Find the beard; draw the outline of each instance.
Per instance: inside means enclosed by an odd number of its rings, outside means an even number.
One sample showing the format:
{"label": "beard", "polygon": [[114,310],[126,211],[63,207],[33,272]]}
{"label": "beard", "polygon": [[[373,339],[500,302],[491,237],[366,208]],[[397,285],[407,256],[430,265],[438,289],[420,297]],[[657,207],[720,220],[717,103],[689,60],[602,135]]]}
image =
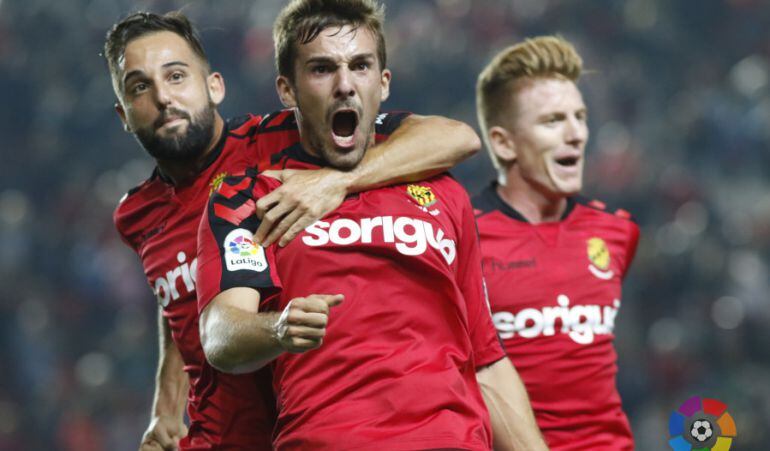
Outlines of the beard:
{"label": "beard", "polygon": [[[192,116],[184,111],[172,108],[163,111],[156,121],[149,127],[136,130],[135,137],[150,155],[157,160],[167,160],[180,162],[195,160],[202,155],[210,145],[214,135],[215,111],[214,105],[208,104],[204,109]],[[187,119],[188,123],[187,130],[182,134],[174,136],[162,137],[155,132],[162,126],[164,121],[170,116]]]}

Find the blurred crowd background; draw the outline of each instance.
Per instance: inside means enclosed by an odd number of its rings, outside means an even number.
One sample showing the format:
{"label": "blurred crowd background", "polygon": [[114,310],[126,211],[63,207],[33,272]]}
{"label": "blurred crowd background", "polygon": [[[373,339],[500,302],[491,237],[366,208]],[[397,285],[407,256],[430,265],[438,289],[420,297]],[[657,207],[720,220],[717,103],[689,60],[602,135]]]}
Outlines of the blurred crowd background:
{"label": "blurred crowd background", "polygon": [[[735,450],[765,450],[770,439],[770,305],[768,267],[770,251],[770,9],[765,0],[585,0],[386,0],[390,67],[394,74],[392,94],[384,109],[443,114],[476,125],[474,91],[476,75],[494,53],[526,36],[559,33],[575,43],[592,72],[580,83],[590,111],[586,194],[632,211],[643,229],[638,255],[626,283],[616,331],[619,365],[618,383],[640,450],[666,449],[668,414],[695,394],[725,401],[739,428]],[[153,164],[130,135],[124,132],[113,109],[114,97],[101,49],[107,29],[126,14],[143,8],[158,12],[181,8],[198,24],[213,67],[222,72],[227,83],[226,116],[280,109],[273,85],[271,26],[283,1],[253,1],[0,0],[0,412],[0,450],[134,450],[148,422],[157,353],[156,303],[135,256],[119,240],[110,218],[121,194],[150,175]],[[453,171],[472,193],[494,177],[485,151]]]}

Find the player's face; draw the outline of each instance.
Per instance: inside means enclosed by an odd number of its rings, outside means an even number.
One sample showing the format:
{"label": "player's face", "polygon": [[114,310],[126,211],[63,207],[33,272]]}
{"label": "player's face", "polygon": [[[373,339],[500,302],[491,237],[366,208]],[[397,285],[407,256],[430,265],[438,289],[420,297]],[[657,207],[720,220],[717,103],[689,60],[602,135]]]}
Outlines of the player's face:
{"label": "player's face", "polygon": [[278,77],[277,88],[282,100],[288,107],[297,107],[303,144],[307,150],[324,158],[331,166],[346,169],[356,166],[373,139],[374,123],[381,103],[389,94],[390,71],[381,69],[377,57],[377,47],[375,35],[366,28],[353,29],[349,26],[325,28],[313,41],[299,46],[294,65],[294,78],[293,82],[284,77]]}
{"label": "player's face", "polygon": [[575,194],[581,190],[584,161],[584,150],[588,138],[587,111],[580,92],[572,81],[555,78],[534,79],[515,93],[515,115],[511,129],[516,161],[511,169],[536,189],[548,197],[563,197]]}
{"label": "player's face", "polygon": [[128,43],[118,72],[119,80],[115,80],[120,99],[116,108],[128,131],[132,131],[144,148],[156,159],[180,161],[198,158],[209,146],[215,134],[215,107],[224,97],[224,86],[218,73],[208,75],[206,66],[183,38],[173,32],[157,32],[140,37]]}

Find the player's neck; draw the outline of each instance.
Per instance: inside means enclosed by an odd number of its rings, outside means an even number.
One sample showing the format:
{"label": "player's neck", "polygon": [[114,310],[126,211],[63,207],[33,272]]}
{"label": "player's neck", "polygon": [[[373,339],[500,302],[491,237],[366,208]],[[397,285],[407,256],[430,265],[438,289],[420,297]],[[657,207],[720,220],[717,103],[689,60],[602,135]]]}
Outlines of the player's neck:
{"label": "player's neck", "polygon": [[220,140],[224,131],[224,122],[221,116],[216,111],[214,123],[215,131],[210,142],[205,151],[200,154],[197,158],[186,161],[162,160],[156,160],[157,165],[163,176],[169,179],[174,186],[184,185],[194,180],[204,168],[209,157],[216,147]]}
{"label": "player's neck", "polygon": [[566,197],[561,196],[555,197],[545,195],[520,177],[501,177],[497,188],[497,192],[504,201],[518,212],[529,222],[533,224],[537,224],[547,222],[555,222],[561,220],[567,208],[568,204]]}

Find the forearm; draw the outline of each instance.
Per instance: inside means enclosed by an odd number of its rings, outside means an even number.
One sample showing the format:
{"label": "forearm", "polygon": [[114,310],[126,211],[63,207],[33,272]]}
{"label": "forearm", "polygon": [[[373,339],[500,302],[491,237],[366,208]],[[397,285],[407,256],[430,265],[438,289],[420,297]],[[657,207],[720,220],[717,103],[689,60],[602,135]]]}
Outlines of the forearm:
{"label": "forearm", "polygon": [[421,180],[446,171],[471,156],[481,148],[481,141],[472,128],[465,123],[438,116],[413,116],[405,119],[399,128],[385,141],[369,149],[360,164],[354,169],[346,173],[348,184],[348,194],[391,184]]}
{"label": "forearm", "polygon": [[162,316],[162,312],[159,307],[158,319],[159,323],[159,358],[156,376],[156,383],[152,409],[152,417],[166,416],[182,420],[186,405],[189,379],[184,370],[184,363],[180,352],[172,339],[166,319]]}
{"label": "forearm", "polygon": [[[201,339],[206,357],[215,368],[227,373],[242,373],[254,371],[264,366],[284,351],[274,331],[274,325],[280,316],[278,312],[259,313],[250,309],[245,309],[228,302],[219,302],[216,298],[201,315]],[[242,295],[241,300],[257,305],[259,301],[252,301]],[[227,300],[237,300],[238,293],[224,293],[232,296]]]}
{"label": "forearm", "polygon": [[495,450],[501,451],[516,450],[544,450],[548,449],[537,426],[524,385],[509,360],[505,358],[477,371],[477,378],[481,391],[489,412],[493,429],[494,443]]}

